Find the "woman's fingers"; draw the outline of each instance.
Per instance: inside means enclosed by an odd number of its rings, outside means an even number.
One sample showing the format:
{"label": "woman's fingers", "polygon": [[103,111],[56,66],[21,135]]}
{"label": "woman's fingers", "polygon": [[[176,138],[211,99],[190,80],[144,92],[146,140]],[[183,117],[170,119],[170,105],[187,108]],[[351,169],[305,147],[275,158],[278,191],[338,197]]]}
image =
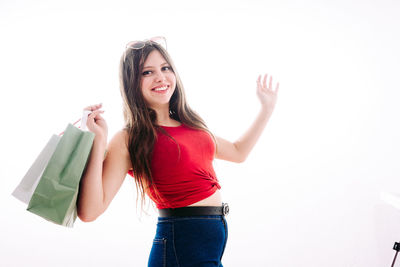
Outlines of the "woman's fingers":
{"label": "woman's fingers", "polygon": [[271,75],[269,85],[269,89],[273,90],[272,89],[272,77]]}
{"label": "woman's fingers", "polygon": [[101,119],[103,119],[100,114],[105,112],[101,110],[97,110],[93,111],[90,115],[89,113],[88,120],[90,119],[91,121],[92,119],[96,121],[96,120]]}
{"label": "woman's fingers", "polygon": [[89,106],[83,109],[85,110],[94,111],[100,109],[102,107],[102,103],[100,103],[98,104]]}
{"label": "woman's fingers", "polygon": [[[259,75],[257,79],[257,84],[259,88],[259,89],[266,90],[273,90],[273,77],[266,74],[264,74],[261,82],[261,76],[263,75]],[[276,93],[279,89],[279,84],[278,82],[274,91],[276,91]],[[268,80],[268,76],[269,76],[269,82]]]}
{"label": "woman's fingers", "polygon": [[268,81],[268,74],[264,74],[263,77],[262,82],[261,79],[262,75],[259,75],[257,79],[257,84],[263,89],[267,89],[272,87],[272,76],[270,76],[269,85],[267,85]]}
{"label": "woman's fingers", "polygon": [[268,87],[266,86],[268,74],[266,74],[264,75],[263,84],[263,88],[264,88]]}

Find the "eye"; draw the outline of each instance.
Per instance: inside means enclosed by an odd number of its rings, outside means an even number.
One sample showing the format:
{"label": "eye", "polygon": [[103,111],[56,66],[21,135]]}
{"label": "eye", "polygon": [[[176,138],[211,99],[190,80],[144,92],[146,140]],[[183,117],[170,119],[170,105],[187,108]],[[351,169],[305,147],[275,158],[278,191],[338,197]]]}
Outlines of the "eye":
{"label": "eye", "polygon": [[170,66],[166,66],[161,68],[163,69],[161,70],[167,70],[172,71],[172,68]]}
{"label": "eye", "polygon": [[145,71],[141,74],[144,76],[145,76],[151,73],[151,71]]}

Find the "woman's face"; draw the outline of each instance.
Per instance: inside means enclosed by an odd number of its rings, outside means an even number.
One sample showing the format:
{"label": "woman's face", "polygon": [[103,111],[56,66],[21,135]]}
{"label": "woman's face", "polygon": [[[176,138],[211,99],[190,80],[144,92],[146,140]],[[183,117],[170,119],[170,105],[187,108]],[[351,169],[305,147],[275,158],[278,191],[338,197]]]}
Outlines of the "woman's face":
{"label": "woman's face", "polygon": [[144,64],[141,79],[141,88],[143,96],[145,101],[148,106],[155,109],[160,108],[167,106],[169,109],[169,102],[171,97],[174,92],[176,84],[176,79],[175,75],[170,66],[158,50],[153,50],[148,56]]}

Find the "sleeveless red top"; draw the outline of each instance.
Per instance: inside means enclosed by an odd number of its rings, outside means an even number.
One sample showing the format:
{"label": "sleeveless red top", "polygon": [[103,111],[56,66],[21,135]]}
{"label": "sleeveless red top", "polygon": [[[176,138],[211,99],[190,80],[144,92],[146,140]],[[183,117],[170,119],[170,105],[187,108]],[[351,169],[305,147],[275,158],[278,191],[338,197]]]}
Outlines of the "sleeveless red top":
{"label": "sleeveless red top", "polygon": [[184,207],[204,199],[212,195],[216,190],[221,188],[213,168],[212,164],[215,152],[215,144],[210,134],[204,131],[193,129],[181,124],[179,127],[173,127],[161,126],[171,137],[159,130],[154,147],[151,163],[151,168],[154,184],[158,191],[158,195],[152,187],[147,193],[155,203],[158,209]]}

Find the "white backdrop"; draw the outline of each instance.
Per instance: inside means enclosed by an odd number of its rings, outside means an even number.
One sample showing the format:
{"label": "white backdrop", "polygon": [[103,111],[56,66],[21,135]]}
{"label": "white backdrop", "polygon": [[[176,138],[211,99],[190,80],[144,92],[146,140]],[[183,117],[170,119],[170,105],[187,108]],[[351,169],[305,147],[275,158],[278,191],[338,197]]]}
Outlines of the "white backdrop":
{"label": "white backdrop", "polygon": [[50,223],[26,211],[23,204],[10,195],[52,134],[62,132],[67,124],[80,118],[82,107],[103,101],[110,139],[123,125],[118,80],[119,57],[128,41],[160,35],[166,36],[169,50],[184,84],[189,103],[206,121],[214,133],[232,141],[244,133],[257,113],[259,106],[255,91],[257,74],[268,72],[280,82],[280,94],[275,111],[261,139],[245,163],[239,164],[215,161],[215,168],[222,187],[223,200],[231,205],[231,213],[228,217],[229,237],[223,261],[224,266],[263,266],[286,267],[389,266],[394,256],[393,243],[400,240],[400,211],[382,201],[380,192],[400,193],[399,88],[398,73],[400,69],[400,2],[387,0],[340,1],[277,1],[118,1],[42,1],[1,0],[0,5],[0,80],[1,152],[0,165],[0,266],[145,266],[155,230],[156,211],[150,208],[150,216],[140,215],[135,205],[136,192],[133,181],[128,177],[107,211],[96,222],[84,223],[78,220],[73,229],[64,228]]}

